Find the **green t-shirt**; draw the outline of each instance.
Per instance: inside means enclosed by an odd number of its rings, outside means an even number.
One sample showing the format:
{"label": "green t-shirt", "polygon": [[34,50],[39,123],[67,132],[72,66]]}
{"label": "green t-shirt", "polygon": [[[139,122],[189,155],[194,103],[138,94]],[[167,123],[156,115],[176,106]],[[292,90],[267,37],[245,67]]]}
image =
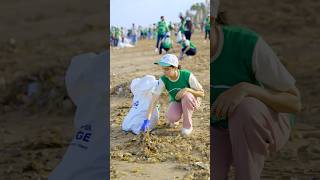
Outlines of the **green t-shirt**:
{"label": "green t-shirt", "polygon": [[161,35],[165,35],[165,33],[169,31],[168,25],[167,25],[166,21],[159,21],[158,24],[157,28],[158,30],[158,34]]}
{"label": "green t-shirt", "polygon": [[119,28],[116,28],[115,31],[115,36],[116,38],[120,38],[121,34],[121,32]]}
{"label": "green t-shirt", "polygon": [[165,87],[169,94],[169,100],[170,102],[177,101],[175,102],[180,102],[180,100],[175,100],[176,93],[177,94],[181,89],[186,88],[190,88],[189,79],[191,73],[189,70],[183,69],[181,70],[179,70],[179,79],[174,82],[170,80],[169,79],[168,77],[164,76],[164,75],[160,77],[163,82],[165,86]]}
{"label": "green t-shirt", "polygon": [[210,31],[210,19],[208,16],[205,20],[205,29],[206,31]]}
{"label": "green t-shirt", "polygon": [[[253,84],[260,85],[255,78],[254,73],[252,69],[252,57],[254,50],[255,46],[259,36],[255,33],[247,29],[241,27],[231,26],[223,26],[222,29],[224,36],[223,46],[221,51],[217,58],[212,62],[210,64],[210,104],[213,104],[219,95],[228,89],[237,84],[241,82],[247,82]],[[211,115],[210,120],[211,127],[212,126],[227,128],[228,127],[228,123],[227,119],[216,121],[218,120],[215,115]]]}
{"label": "green t-shirt", "polygon": [[181,23],[180,27],[179,28],[179,32],[180,30],[182,34],[183,34],[185,30],[185,26],[186,20],[183,20]]}

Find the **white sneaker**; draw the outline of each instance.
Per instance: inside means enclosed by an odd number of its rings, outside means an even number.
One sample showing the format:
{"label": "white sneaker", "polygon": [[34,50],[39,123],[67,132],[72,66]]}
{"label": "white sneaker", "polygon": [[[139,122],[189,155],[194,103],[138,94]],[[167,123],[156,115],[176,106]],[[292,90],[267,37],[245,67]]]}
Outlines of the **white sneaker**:
{"label": "white sneaker", "polygon": [[186,128],[182,128],[181,132],[183,136],[188,136],[192,133],[193,129],[192,127],[188,129]]}
{"label": "white sneaker", "polygon": [[155,52],[158,52],[159,51],[157,47],[155,50]]}

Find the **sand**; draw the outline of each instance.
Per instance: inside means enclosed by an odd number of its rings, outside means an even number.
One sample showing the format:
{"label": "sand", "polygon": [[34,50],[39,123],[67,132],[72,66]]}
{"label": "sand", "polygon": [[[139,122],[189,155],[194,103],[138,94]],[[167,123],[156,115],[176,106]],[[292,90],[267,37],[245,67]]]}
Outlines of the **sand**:
{"label": "sand", "polygon": [[[182,127],[182,120],[177,128],[170,128],[165,125],[164,112],[167,109],[168,97],[164,95],[161,100],[161,105],[160,120],[154,131],[150,134],[151,144],[147,144],[142,139],[141,135],[126,134],[121,131],[121,124],[131,105],[131,94],[129,88],[132,79],[149,74],[158,77],[162,74],[162,69],[152,63],[157,60],[162,56],[154,52],[155,46],[155,40],[147,40],[139,41],[136,47],[132,48],[122,49],[111,48],[111,53],[111,105],[111,118],[110,122],[111,128],[111,175],[112,179],[191,179],[208,179],[209,175],[209,157],[210,153],[209,140],[209,58],[209,41],[204,42],[204,34],[197,32],[191,37],[198,49],[198,54],[190,59],[186,58],[180,63],[182,67],[191,70],[195,75],[203,86],[205,90],[205,97],[199,110],[193,114],[194,131],[191,137],[182,137],[180,131]],[[176,43],[174,49],[174,54],[178,55],[180,47]],[[118,93],[121,86],[124,90],[122,93]]]}
{"label": "sand", "polygon": [[[55,77],[52,83],[54,87],[63,87],[62,79],[72,56],[87,52],[101,52],[104,48],[106,14],[104,2],[89,1],[67,1],[57,0],[52,2],[36,0],[26,2],[17,0],[10,0],[1,2],[0,56],[0,179],[20,179],[24,180],[39,179],[47,179],[48,174],[60,160],[73,134],[73,111],[57,109],[66,95],[64,90],[58,93],[59,100],[48,113],[49,106],[27,106],[28,102],[21,103],[27,76],[44,74],[44,82],[51,76]],[[319,62],[320,54],[318,47],[320,39],[319,26],[319,12],[320,2],[316,0],[307,0],[303,1],[291,0],[276,1],[272,0],[248,0],[244,1],[230,0],[222,2],[222,7],[229,12],[232,22],[248,26],[261,34],[272,47],[295,78],[302,95],[303,110],[298,119],[298,123],[289,142],[280,152],[272,155],[267,161],[263,172],[262,179],[272,180],[277,179],[283,180],[292,179],[307,180],[320,178],[320,139],[320,99],[319,92],[320,66]],[[200,171],[203,178],[209,175],[205,165],[209,163],[207,154],[202,155],[198,152],[208,152],[208,108],[202,111],[195,113],[195,135],[190,140],[186,139],[181,140],[182,147],[193,147],[194,151],[187,151],[183,154],[195,154],[188,159],[196,158],[193,162],[185,163],[175,155],[165,156],[166,160],[162,162],[148,162],[142,160],[124,161],[117,154],[111,163],[111,175],[120,179],[133,178],[140,179],[154,177],[173,179],[187,178]],[[136,48],[111,51],[119,61],[112,61],[111,77],[111,88],[128,83],[132,78],[149,73],[160,74],[155,66],[146,62],[151,62],[158,56],[153,53],[154,47],[154,42],[142,43]],[[129,149],[134,147],[129,142],[134,138],[132,134],[124,135],[120,130],[120,123],[128,109],[130,104],[129,94],[117,95],[112,93],[110,105],[113,109],[111,123],[113,125],[111,134],[112,148],[130,145]],[[204,56],[190,62],[185,62],[184,67],[192,69],[196,69],[195,73],[206,88],[209,83],[205,72],[209,67],[203,66],[207,61],[208,53],[200,52]],[[166,128],[160,124],[156,137],[168,137],[163,139],[165,143],[178,139],[179,128],[175,129]],[[205,50],[209,47],[200,41],[196,43]],[[204,129],[205,133],[200,134],[199,129]],[[139,63],[138,67],[129,64]],[[125,153],[125,149],[117,152]],[[124,75],[127,71],[130,76]],[[199,165],[198,161],[204,163]],[[194,149],[198,147],[204,149]]]}
{"label": "sand", "polygon": [[[74,107],[67,96],[64,83],[64,77],[66,69],[72,57],[81,53],[94,52],[101,52],[105,49],[106,13],[106,2],[102,1],[89,2],[82,0],[62,1],[64,0],[50,1],[33,0],[29,1],[12,0],[1,2],[0,9],[1,13],[0,44],[0,144],[0,180],[7,180],[15,179],[24,180],[47,179],[48,175],[61,159],[73,135],[73,119]],[[40,94],[28,99],[26,90],[28,85],[35,77],[41,88]]]}

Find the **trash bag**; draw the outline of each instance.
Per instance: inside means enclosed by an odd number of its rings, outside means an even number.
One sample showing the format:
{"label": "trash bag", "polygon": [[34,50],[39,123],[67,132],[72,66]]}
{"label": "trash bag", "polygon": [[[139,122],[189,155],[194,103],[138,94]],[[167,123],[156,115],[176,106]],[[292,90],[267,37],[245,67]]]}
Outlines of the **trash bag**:
{"label": "trash bag", "polygon": [[107,132],[107,111],[108,107],[107,96],[107,88],[108,68],[107,64],[109,56],[107,52],[105,52],[100,54],[90,53],[80,55],[73,58],[68,68],[65,79],[68,93],[74,103],[77,107],[74,120],[74,136],[68,148],[61,161],[49,176],[48,180],[98,180],[105,179],[109,176],[107,168],[108,163],[107,160],[109,156],[107,148],[108,136],[109,132]]}
{"label": "trash bag", "polygon": [[[157,81],[155,77],[150,75],[146,75],[145,77],[133,79],[130,86],[131,92],[132,92],[134,96],[133,97],[131,108],[129,112],[124,119],[122,123],[122,130],[126,131],[130,131],[134,133],[134,134],[138,134],[140,133],[140,129],[142,125],[144,120],[145,120],[149,105],[150,105],[152,97],[152,91],[155,87],[158,81]],[[154,111],[152,114],[150,121],[150,131],[154,128],[157,123],[159,119],[159,105]]]}
{"label": "trash bag", "polygon": [[118,46],[118,47],[123,48],[130,47],[128,48],[133,47],[135,46],[130,44],[130,40],[126,38],[125,37],[124,42],[119,41]]}

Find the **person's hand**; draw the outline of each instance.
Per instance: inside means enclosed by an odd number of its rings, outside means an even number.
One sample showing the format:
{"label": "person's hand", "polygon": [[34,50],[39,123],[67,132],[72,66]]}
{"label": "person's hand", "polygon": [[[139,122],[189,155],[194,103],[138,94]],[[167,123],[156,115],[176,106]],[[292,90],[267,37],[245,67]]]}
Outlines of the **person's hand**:
{"label": "person's hand", "polygon": [[182,89],[176,94],[175,98],[176,100],[180,100],[185,94],[186,93],[188,92],[188,88],[184,88]]}
{"label": "person's hand", "polygon": [[147,132],[147,131],[150,127],[150,120],[146,119],[145,119],[141,127],[140,131]]}
{"label": "person's hand", "polygon": [[233,112],[243,99],[243,98],[247,96],[246,87],[246,83],[240,83],[220,94],[215,102],[212,106],[211,109],[211,113],[216,115],[217,118],[222,119],[226,118],[231,116]]}

